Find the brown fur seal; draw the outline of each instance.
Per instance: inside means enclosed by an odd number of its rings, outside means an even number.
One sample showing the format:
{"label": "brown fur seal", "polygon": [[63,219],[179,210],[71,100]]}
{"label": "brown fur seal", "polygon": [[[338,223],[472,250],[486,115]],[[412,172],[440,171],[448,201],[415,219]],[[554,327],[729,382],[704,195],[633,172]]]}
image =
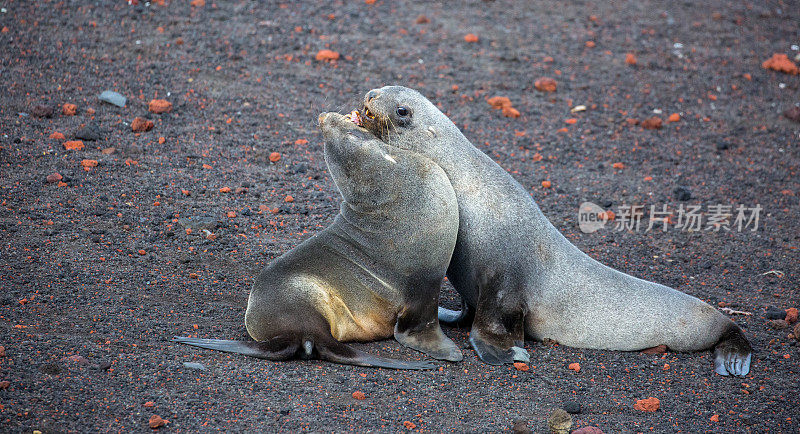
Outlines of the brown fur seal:
{"label": "brown fur seal", "polygon": [[255,281],[249,297],[245,320],[248,333],[255,341],[250,342],[176,337],[175,341],[200,347],[273,360],[316,357],[336,363],[403,369],[421,369],[434,367],[431,363],[401,361],[371,356],[342,343],[346,341],[370,341],[395,336],[400,343],[439,359],[458,361],[462,359],[461,351],[443,334],[437,318],[438,294],[454,248],[458,227],[458,209],[454,191],[444,171],[431,160],[413,152],[389,147],[349,119],[337,113],[324,113],[318,118],[325,140],[325,159],[333,179],[344,198],[339,215],[330,226],[274,261],[264,269]]}
{"label": "brown fur seal", "polygon": [[522,347],[525,334],[537,339],[551,339],[572,347],[634,351],[665,344],[674,351],[693,351],[713,348],[715,369],[718,374],[744,376],[749,372],[752,348],[738,326],[717,310],[696,298],[662,285],[636,278],[602,265],[571,244],[545,217],[528,192],[497,164],[475,147],[438,108],[416,91],[398,86],[389,86],[367,92],[363,104],[364,125],[388,144],[425,155],[445,170],[456,192],[460,216],[458,239],[447,275],[463,299],[461,313],[440,308],[440,322],[457,324],[471,323],[470,343],[485,363],[498,364],[528,359],[527,353]]}

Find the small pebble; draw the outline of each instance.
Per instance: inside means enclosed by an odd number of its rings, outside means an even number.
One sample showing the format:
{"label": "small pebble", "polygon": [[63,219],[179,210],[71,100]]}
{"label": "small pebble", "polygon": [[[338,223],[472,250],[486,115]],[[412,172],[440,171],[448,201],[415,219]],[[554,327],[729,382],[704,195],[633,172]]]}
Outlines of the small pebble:
{"label": "small pebble", "polygon": [[116,92],[107,90],[101,93],[98,97],[102,101],[112,104],[119,107],[125,107],[126,103],[126,97]]}
{"label": "small pebble", "polygon": [[581,411],[581,404],[575,401],[566,401],[563,406],[563,408],[567,413],[574,414],[579,414]]}
{"label": "small pebble", "polygon": [[43,105],[35,105],[31,110],[32,115],[38,118],[50,118],[53,116],[54,112],[53,108],[49,106]]}
{"label": "small pebble", "polygon": [[692,199],[692,195],[689,189],[685,187],[681,186],[677,187],[673,190],[674,196],[677,200],[682,201],[687,201]]}
{"label": "small pebble", "polygon": [[548,425],[549,429],[552,434],[569,434],[572,423],[572,417],[563,409],[559,408],[552,412],[548,419]]}
{"label": "small pebble", "polygon": [[642,400],[637,400],[634,405],[634,409],[641,411],[648,412],[653,412],[657,411],[660,407],[660,401],[654,397],[650,397]]}
{"label": "small pebble", "polygon": [[583,427],[573,431],[572,432],[571,434],[604,434],[602,430],[600,430],[600,428],[592,426],[586,426],[588,427]]}
{"label": "small pebble", "polygon": [[787,317],[786,311],[770,306],[767,310],[765,314],[766,319],[771,320],[783,320]]}
{"label": "small pebble", "polygon": [[157,415],[152,415],[149,420],[149,424],[150,428],[155,429],[166,425],[169,421],[164,419]]}
{"label": "small pebble", "polygon": [[183,366],[188,369],[205,371],[206,367],[201,363],[195,362],[183,362]]}
{"label": "small pebble", "polygon": [[527,420],[523,419],[515,419],[511,429],[513,433],[518,434],[531,434],[532,430],[528,427]]}

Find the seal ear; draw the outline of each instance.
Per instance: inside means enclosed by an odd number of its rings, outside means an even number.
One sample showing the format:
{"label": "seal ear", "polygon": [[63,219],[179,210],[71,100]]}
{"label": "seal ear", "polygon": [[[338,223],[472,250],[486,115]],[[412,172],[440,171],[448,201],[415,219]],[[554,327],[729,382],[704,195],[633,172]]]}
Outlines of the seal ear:
{"label": "seal ear", "polygon": [[437,133],[435,128],[432,126],[428,126],[427,131],[428,135],[432,138],[436,138],[437,137]]}

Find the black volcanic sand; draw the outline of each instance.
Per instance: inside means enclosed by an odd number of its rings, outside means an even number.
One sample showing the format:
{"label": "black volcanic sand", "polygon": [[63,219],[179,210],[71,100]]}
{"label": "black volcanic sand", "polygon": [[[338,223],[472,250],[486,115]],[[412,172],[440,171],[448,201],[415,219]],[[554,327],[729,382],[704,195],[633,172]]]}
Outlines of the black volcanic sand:
{"label": "black volcanic sand", "polygon": [[[11,432],[147,431],[152,414],[168,419],[165,431],[406,431],[500,431],[522,418],[533,431],[545,432],[547,415],[571,400],[582,405],[573,427],[596,426],[607,432],[796,432],[800,427],[797,390],[800,352],[788,329],[771,329],[766,311],[798,307],[800,126],[780,114],[799,101],[800,76],[763,69],[760,64],[776,52],[794,57],[800,11],[789,2],[678,2],[636,1],[527,2],[527,9],[505,1],[455,2],[445,7],[411,2],[322,2],[312,5],[207,0],[204,7],[168,0],[165,6],[125,1],[71,2],[0,1],[0,205],[0,310],[2,337],[0,408],[0,430]],[[171,344],[172,335],[244,339],[243,313],[256,271],[333,221],[340,199],[324,165],[316,115],[324,110],[350,111],[367,89],[395,83],[417,88],[440,106],[477,146],[501,164],[529,191],[555,226],[595,259],[633,275],[664,283],[714,304],[753,313],[733,316],[759,351],[747,379],[724,378],[713,374],[710,353],[652,355],[579,349],[528,341],[530,371],[481,364],[468,346],[466,330],[445,330],[464,349],[465,361],[425,372],[405,372],[334,365],[317,361],[269,362]],[[585,235],[577,227],[577,205],[588,200],[616,210],[623,205],[703,205],[763,206],[758,231],[601,231]],[[357,345],[371,353],[407,359],[422,358],[391,340]],[[80,150],[66,150],[56,131],[70,141],[82,127],[94,125],[100,137]],[[485,102],[491,96],[507,96],[523,116],[509,119]],[[124,109],[97,100],[102,90],[115,90],[129,98]],[[635,400],[658,397],[661,409],[651,414],[633,409]],[[547,75],[559,83],[554,94],[534,90],[534,80]],[[136,135],[129,125],[136,116],[154,121],[154,130]],[[153,98],[170,100],[173,111],[159,115],[147,112]],[[634,123],[656,115],[665,122],[662,130],[649,130]],[[184,218],[199,219],[216,239],[207,239],[200,223],[187,235]],[[314,60],[322,48],[342,53],[338,62]],[[443,305],[459,306],[453,289],[444,290]],[[688,188],[692,199],[678,202],[675,188]],[[77,105],[75,117],[61,114],[65,102]],[[98,160],[99,166],[84,171],[81,160]],[[201,362],[205,371],[184,367],[183,362]],[[45,180],[56,171],[64,177],[61,184]],[[575,105],[586,105],[586,112],[569,113]],[[680,113],[680,122],[666,122],[671,113]],[[463,40],[467,33],[479,35],[476,43]],[[628,52],[637,58],[635,66],[625,63]]]}

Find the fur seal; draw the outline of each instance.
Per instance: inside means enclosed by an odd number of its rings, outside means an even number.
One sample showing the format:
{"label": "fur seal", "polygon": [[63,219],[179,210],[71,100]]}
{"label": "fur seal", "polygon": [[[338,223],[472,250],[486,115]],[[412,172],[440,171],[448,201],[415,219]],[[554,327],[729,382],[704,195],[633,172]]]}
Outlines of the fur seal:
{"label": "fur seal", "polygon": [[744,376],[749,372],[752,348],[739,327],[716,309],[696,298],[668,287],[633,277],[601,264],[570,243],[546,218],[528,192],[494,161],[475,147],[443,113],[420,93],[401,86],[389,86],[367,92],[361,108],[365,127],[388,144],[425,155],[445,170],[456,192],[460,217],[457,242],[447,275],[462,298],[462,310],[458,312],[440,308],[439,320],[445,324],[471,325],[470,342],[481,359],[490,365],[528,359],[528,354],[522,347],[525,335],[540,340],[547,338],[571,347],[632,351],[663,345],[675,351],[694,351],[713,348],[715,371],[721,375]]}
{"label": "fur seal", "polygon": [[370,341],[394,336],[400,343],[438,359],[462,361],[461,351],[442,331],[437,318],[439,291],[454,249],[458,228],[458,210],[455,194],[445,172],[430,159],[413,152],[387,146],[349,118],[337,113],[323,113],[318,118],[325,139],[324,154],[331,176],[344,199],[339,213],[331,225],[272,262],[258,275],[250,293],[245,318],[247,331],[254,341],[247,342],[176,337],[174,341],[200,347],[273,360],[316,357],[336,363],[402,369],[422,369],[435,367],[432,363],[402,361],[371,356],[346,345],[341,341]]}

